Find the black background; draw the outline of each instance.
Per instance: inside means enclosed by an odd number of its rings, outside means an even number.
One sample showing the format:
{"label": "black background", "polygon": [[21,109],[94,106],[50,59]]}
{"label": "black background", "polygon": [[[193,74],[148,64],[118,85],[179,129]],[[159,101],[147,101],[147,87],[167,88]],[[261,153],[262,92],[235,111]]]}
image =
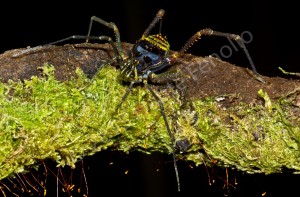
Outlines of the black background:
{"label": "black background", "polygon": [[[81,2],[73,1],[61,1],[57,3],[53,1],[21,2],[7,2],[6,6],[1,6],[0,19],[1,30],[0,35],[0,53],[10,49],[34,46],[51,42],[73,35],[86,35],[91,15],[95,15],[107,21],[115,22],[119,28],[122,41],[134,43],[142,34],[154,17],[158,10],[162,8],[166,11],[163,21],[162,33],[167,36],[173,50],[179,50],[190,37],[199,30],[208,27],[218,31],[240,34],[245,31],[249,31],[253,37],[253,41],[246,45],[259,73],[269,76],[282,76],[276,67],[280,66],[290,71],[299,72],[300,68],[298,61],[299,47],[299,31],[296,29],[299,23],[299,12],[295,4],[287,1],[269,3],[261,1],[183,1],[159,0],[107,1],[99,1],[95,2],[86,0]],[[230,184],[234,184],[234,177],[238,183],[235,187],[223,188],[225,182],[220,179],[226,178],[224,169],[213,168],[216,172],[211,174],[217,182],[211,186],[209,185],[208,174],[204,166],[191,168],[189,163],[178,162],[182,188],[182,192],[177,194],[176,181],[171,157],[159,154],[147,155],[135,153],[128,155],[120,153],[103,152],[84,160],[85,169],[88,181],[90,196],[120,195],[125,196],[224,196],[229,192],[229,196],[261,196],[266,192],[266,196],[275,196],[290,195],[294,192],[298,193],[298,185],[300,178],[295,175],[248,175],[232,171],[229,174]],[[226,38],[204,37],[191,48],[189,52],[198,55],[207,55],[218,52],[223,45],[230,45]],[[233,53],[230,58],[225,60],[240,66],[248,67],[248,61],[240,50]],[[113,35],[112,31],[98,24],[95,24],[92,35]],[[48,185],[52,188],[51,181],[55,185],[57,180],[49,178]],[[73,172],[79,176],[81,172]],[[151,33],[157,33],[157,28]],[[128,170],[128,175],[123,173]],[[111,161],[114,165],[108,165]],[[51,193],[51,189],[47,192]]]}

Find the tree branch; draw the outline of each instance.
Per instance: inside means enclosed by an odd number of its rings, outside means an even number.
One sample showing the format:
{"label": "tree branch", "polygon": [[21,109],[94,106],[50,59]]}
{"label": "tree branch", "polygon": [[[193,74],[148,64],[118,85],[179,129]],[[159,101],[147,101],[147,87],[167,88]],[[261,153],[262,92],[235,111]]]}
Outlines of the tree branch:
{"label": "tree branch", "polygon": [[[108,44],[79,44],[77,45],[53,46],[31,49],[16,49],[0,54],[0,71],[1,75],[0,92],[0,180],[16,173],[25,172],[30,167],[39,165],[42,160],[49,158],[53,159],[60,165],[74,166],[77,161],[88,155],[92,155],[104,149],[119,150],[127,153],[136,150],[148,153],[155,151],[171,154],[171,143],[157,103],[145,87],[136,87],[116,113],[115,108],[120,102],[128,87],[120,82],[118,78],[119,70],[112,66],[105,66],[98,72],[100,66],[104,61],[112,58],[112,52]],[[250,173],[274,173],[286,168],[298,173],[300,169],[299,153],[300,131],[300,81],[295,79],[274,78],[263,76],[265,83],[258,82],[248,70],[211,57],[200,57],[185,55],[173,69],[179,69],[183,76],[190,76],[177,82],[177,88],[187,89],[199,118],[194,124],[194,113],[188,109],[182,108],[183,102],[178,92],[171,86],[153,86],[164,105],[167,118],[177,141],[188,140],[190,146],[185,153],[177,154],[177,159],[193,161],[197,165],[203,164],[235,168]],[[132,45],[124,43],[124,48],[129,50]]]}

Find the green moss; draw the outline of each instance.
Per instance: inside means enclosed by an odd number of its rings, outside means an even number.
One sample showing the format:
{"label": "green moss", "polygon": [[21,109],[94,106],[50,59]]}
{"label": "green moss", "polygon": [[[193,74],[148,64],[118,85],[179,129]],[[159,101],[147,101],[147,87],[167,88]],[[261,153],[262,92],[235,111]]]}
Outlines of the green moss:
{"label": "green moss", "polygon": [[[108,148],[126,152],[137,150],[147,153],[158,151],[168,154],[172,152],[171,143],[158,104],[145,87],[136,87],[116,112],[116,107],[120,102],[128,87],[121,84],[118,78],[119,71],[110,66],[106,66],[92,79],[88,79],[81,70],[77,70],[77,76],[68,81],[61,82],[54,79],[54,66],[46,65],[42,67],[44,74],[44,78],[38,78],[34,76],[29,80],[21,82],[0,83],[0,180],[16,173],[25,172],[30,167],[38,166],[43,159],[53,159],[61,166],[67,165],[74,167],[76,162],[82,158]],[[223,108],[218,100],[211,98],[194,101],[199,118],[196,124],[192,125],[194,114],[189,111],[179,108],[182,104],[176,91],[166,87],[160,91],[156,91],[164,104],[168,120],[177,140],[187,138],[192,145],[186,153],[177,155],[177,159],[192,160],[197,166],[204,162],[208,165],[213,163],[220,166],[233,167],[249,173],[261,172],[266,173],[280,172],[283,166],[296,171],[300,170],[299,143],[300,137],[299,120],[291,115],[292,101],[284,98],[273,103],[262,89],[259,93],[265,104],[251,106],[243,103],[231,108]]]}

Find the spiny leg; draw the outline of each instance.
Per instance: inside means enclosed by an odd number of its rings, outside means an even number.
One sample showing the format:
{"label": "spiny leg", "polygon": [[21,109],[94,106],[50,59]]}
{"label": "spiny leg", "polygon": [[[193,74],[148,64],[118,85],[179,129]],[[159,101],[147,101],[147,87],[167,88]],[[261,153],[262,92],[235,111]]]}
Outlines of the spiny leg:
{"label": "spiny leg", "polygon": [[285,71],[285,70],[280,67],[277,68],[283,73],[283,74],[296,76],[299,77],[300,77],[300,73],[292,72]]}
{"label": "spiny leg", "polygon": [[[191,111],[195,111],[195,107],[194,107],[190,97],[187,91],[187,89],[185,83],[185,79],[190,78],[190,76],[182,74],[182,73],[177,70],[170,70],[162,73],[158,74],[151,73],[149,76],[149,80],[154,83],[158,83],[161,84],[166,83],[175,82],[175,87],[179,92],[180,95],[183,100],[184,105],[182,105],[183,108],[189,106],[189,107]],[[197,114],[196,113],[192,124],[195,124],[198,118]]]}
{"label": "spiny leg", "polygon": [[[159,104],[161,112],[162,115],[168,132],[169,137],[171,138],[171,142],[173,159],[174,167],[176,176],[178,191],[180,191],[180,184],[178,171],[175,154],[175,149],[174,145],[175,139],[172,133],[171,132],[166,116],[164,111],[164,107],[163,104],[159,98],[148,84],[146,82],[146,86],[151,93]],[[116,112],[132,90],[134,85],[139,83],[143,83],[140,81],[132,81],[128,89],[122,98],[121,102],[120,103],[116,108]]]}
{"label": "spiny leg", "polygon": [[132,90],[134,85],[142,82],[139,81],[134,81],[130,83],[129,87],[126,92],[123,96],[121,101],[117,106],[115,110],[115,112],[119,109],[122,104],[126,99],[129,94]]}
{"label": "spiny leg", "polygon": [[123,60],[125,57],[125,55],[122,47],[121,44],[120,34],[118,29],[114,22],[107,22],[100,18],[95,16],[91,16],[89,27],[86,40],[87,43],[89,41],[89,37],[90,35],[93,23],[95,21],[109,28],[113,29],[114,33],[115,33],[116,43],[116,47],[118,52],[122,58]]}
{"label": "spiny leg", "polygon": [[[162,84],[164,83],[166,84],[174,81],[175,87],[178,91],[181,98],[183,102],[183,105],[181,105],[181,110],[183,110],[188,109],[191,113],[195,113],[190,124],[193,126],[197,123],[198,119],[198,113],[195,109],[194,105],[188,93],[185,83],[185,79],[189,78],[190,76],[182,74],[182,73],[177,70],[168,70],[168,71],[158,74],[151,73],[148,78],[150,82]],[[182,153],[186,152],[190,146],[190,145],[187,139],[185,138],[186,139],[176,140],[175,145],[176,151],[178,151]]]}
{"label": "spiny leg", "polygon": [[119,52],[116,47],[115,44],[110,37],[106,36],[88,36],[78,35],[74,35],[63,39],[46,44],[30,48],[23,50],[20,52],[14,54],[11,56],[15,58],[21,56],[39,51],[51,47],[54,45],[65,42],[71,40],[80,40],[80,39],[84,40],[88,39],[92,40],[107,41],[110,43],[114,52],[115,57],[117,57],[117,60],[120,65],[122,63]]}
{"label": "spiny leg", "polygon": [[[190,125],[192,126],[196,126],[197,120],[198,122],[199,115],[195,108],[194,104],[191,99],[186,87],[185,86],[184,81],[177,83],[176,81],[175,86],[175,87],[178,91],[181,98],[182,101],[183,99],[183,104],[182,104],[180,109],[184,114],[187,109],[188,113],[193,114],[192,119],[190,119]],[[175,146],[176,150],[180,152],[180,153],[184,153],[192,146],[187,138],[182,138],[184,139],[176,140]]]}
{"label": "spiny leg", "polygon": [[120,53],[118,52],[120,52],[117,48],[117,47],[113,41],[111,37],[105,36],[88,36],[78,35],[74,35],[69,37],[50,43],[46,45],[53,45],[70,40],[76,39],[95,40],[104,41],[108,41],[112,47],[114,53],[114,57],[116,57],[118,63],[122,68],[123,66],[123,60]]}
{"label": "spiny leg", "polygon": [[[160,10],[159,10],[155,17],[148,27],[144,32],[142,36],[143,38],[148,36],[148,35],[152,29],[153,29],[157,22],[161,21],[163,16],[164,16],[165,11],[162,9]],[[163,23],[160,23],[160,26],[159,33],[162,33],[160,32],[161,30],[161,24]]]}
{"label": "spiny leg", "polygon": [[171,139],[172,152],[173,158],[174,167],[176,176],[178,191],[180,191],[180,183],[178,171],[176,160],[175,152],[175,148],[174,143],[175,143],[175,139],[172,133],[166,117],[163,104],[159,98],[149,85],[147,83],[145,84],[147,88],[151,93],[154,97],[155,99],[158,103],[160,107],[161,113],[164,120],[164,122],[166,126],[169,136]]}
{"label": "spiny leg", "polygon": [[13,58],[16,58],[26,55],[30,54],[35,52],[44,50],[49,49],[54,46],[48,45],[38,45],[40,46],[31,47],[27,48],[16,53],[14,53],[10,56]]}
{"label": "spiny leg", "polygon": [[175,83],[175,86],[179,93],[179,94],[183,101],[183,105],[181,107],[182,110],[187,109],[189,109],[190,112],[194,113],[194,115],[191,122],[191,125],[195,125],[197,123],[198,119],[198,113],[195,109],[195,107],[187,90],[188,90],[184,82],[185,81],[182,81],[178,83]]}
{"label": "spiny leg", "polygon": [[117,53],[117,49],[111,37],[105,36],[93,36],[77,35],[72,35],[74,36],[70,36],[66,38],[49,43],[43,46],[52,45],[54,45],[71,40],[87,40],[85,39],[94,40],[103,41],[107,41],[111,44],[113,49],[115,53]]}
{"label": "spiny leg", "polygon": [[200,39],[202,35],[207,36],[215,36],[224,37],[231,40],[235,40],[239,45],[242,49],[246,55],[247,58],[254,73],[254,77],[258,80],[264,83],[264,81],[259,75],[247,49],[242,39],[239,35],[214,31],[211,29],[207,28],[199,31],[190,38],[179,52],[179,56],[185,53],[188,49],[190,47],[198,40]]}

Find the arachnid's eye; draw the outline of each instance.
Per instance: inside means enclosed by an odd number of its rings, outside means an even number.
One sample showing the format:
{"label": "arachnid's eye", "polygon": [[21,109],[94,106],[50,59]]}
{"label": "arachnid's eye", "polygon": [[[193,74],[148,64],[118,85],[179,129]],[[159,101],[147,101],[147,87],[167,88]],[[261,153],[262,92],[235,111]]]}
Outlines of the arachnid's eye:
{"label": "arachnid's eye", "polygon": [[144,60],[146,64],[147,63],[148,64],[152,62],[152,59],[148,56],[144,56]]}

